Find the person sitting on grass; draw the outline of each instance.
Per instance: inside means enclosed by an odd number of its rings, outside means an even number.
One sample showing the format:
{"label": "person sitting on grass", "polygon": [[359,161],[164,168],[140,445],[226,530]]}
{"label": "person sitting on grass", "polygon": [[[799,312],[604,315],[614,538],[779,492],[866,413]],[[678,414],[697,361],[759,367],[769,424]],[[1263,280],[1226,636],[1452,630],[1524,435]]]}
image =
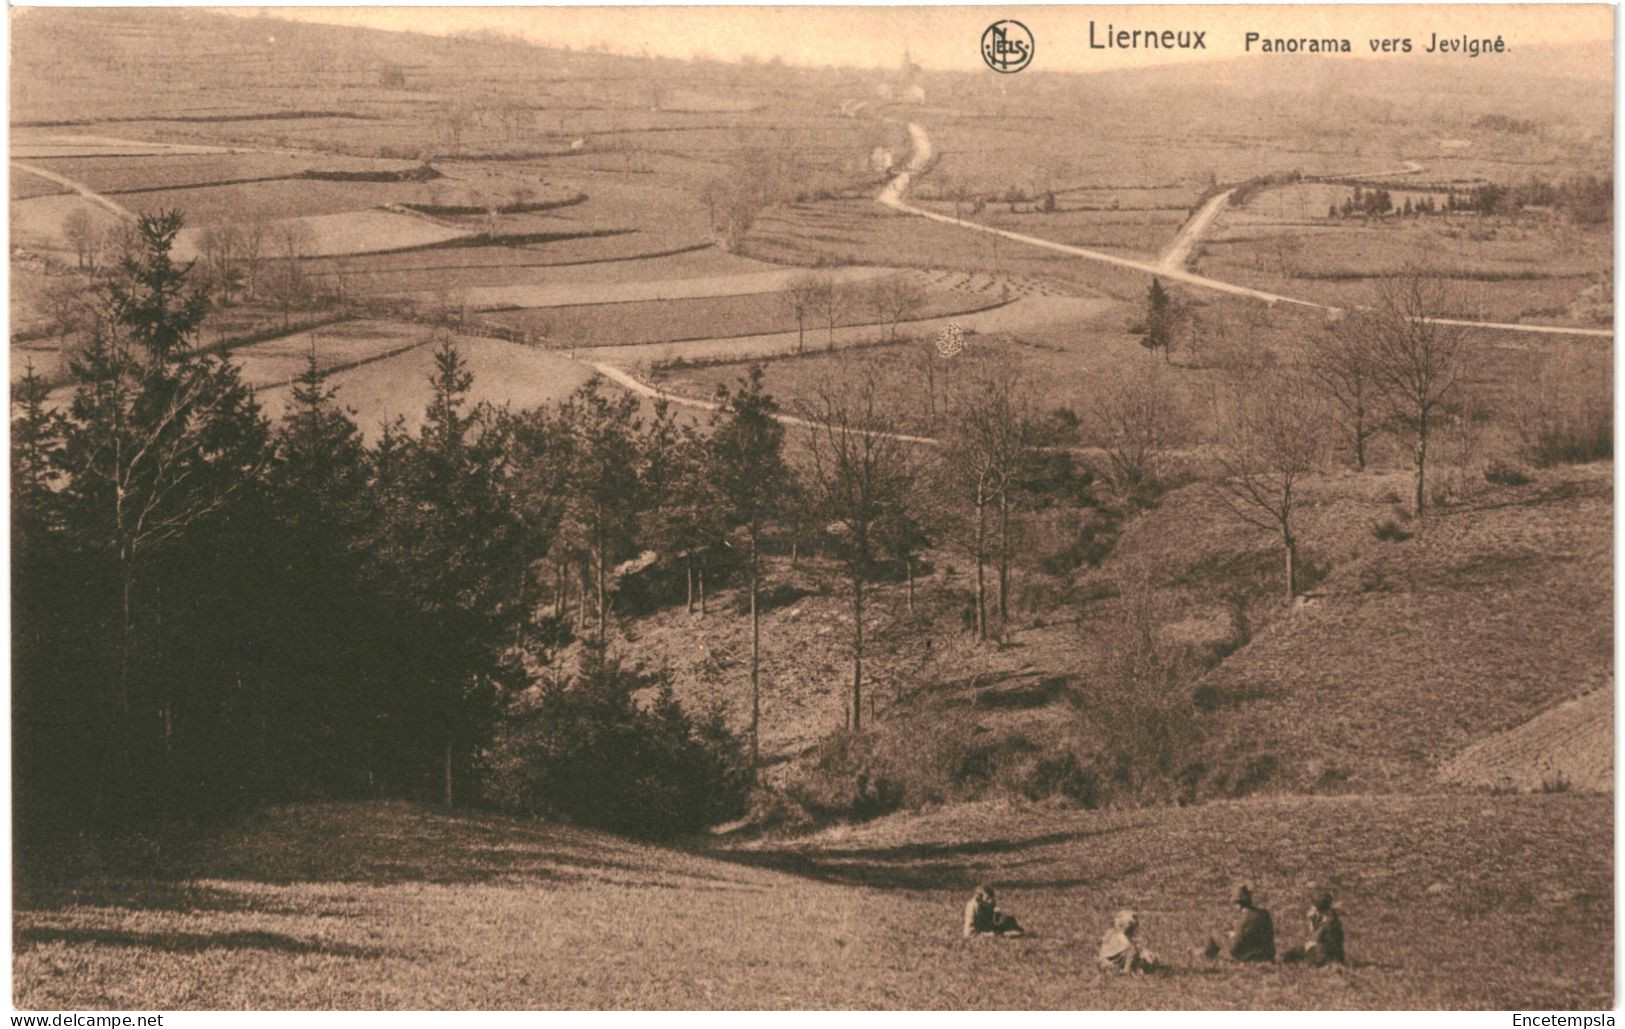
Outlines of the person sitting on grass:
{"label": "person sitting on grass", "polygon": [[1305,945],[1289,950],[1282,958],[1289,962],[1304,962],[1317,968],[1331,964],[1346,966],[1347,961],[1344,949],[1344,933],[1339,913],[1334,906],[1331,892],[1322,889],[1315,896],[1308,914],[1312,935]]}
{"label": "person sitting on grass", "polygon": [[1157,956],[1138,939],[1139,925],[1136,912],[1126,909],[1118,912],[1115,918],[1113,927],[1104,935],[1099,952],[1099,963],[1104,969],[1125,973],[1144,973],[1155,971],[1157,967]]}
{"label": "person sitting on grass", "polygon": [[998,908],[994,889],[986,883],[977,886],[973,896],[964,907],[963,936],[967,938],[974,936],[1021,936],[1026,933],[1014,917]]}
{"label": "person sitting on grass", "polygon": [[1270,962],[1276,958],[1275,935],[1271,913],[1267,909],[1255,907],[1250,886],[1240,885],[1234,894],[1233,902],[1238,910],[1234,927],[1226,935],[1227,944],[1223,948],[1211,937],[1202,955],[1211,959],[1223,953],[1233,960],[1244,962]]}

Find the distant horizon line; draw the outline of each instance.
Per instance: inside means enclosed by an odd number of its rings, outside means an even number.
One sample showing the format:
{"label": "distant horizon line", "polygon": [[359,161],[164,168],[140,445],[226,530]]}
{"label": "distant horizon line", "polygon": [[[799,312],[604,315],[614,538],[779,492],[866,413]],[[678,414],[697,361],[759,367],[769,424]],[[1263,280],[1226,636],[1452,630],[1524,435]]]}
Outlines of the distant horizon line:
{"label": "distant horizon line", "polygon": [[[624,33],[603,33],[576,41],[535,34],[511,19],[527,12],[593,12],[601,18],[626,17],[620,12],[687,11],[702,19],[720,10],[748,10],[774,18],[791,12],[824,13],[832,8],[812,5],[742,8],[723,5],[575,5],[489,8],[470,5],[411,4],[383,7],[332,5],[291,7],[217,7],[199,3],[164,8],[268,19],[301,25],[330,25],[375,31],[404,33],[427,39],[486,39],[570,53],[598,53],[621,58],[721,64],[730,67],[777,66],[805,70],[833,69],[860,72],[903,72],[905,60],[927,74],[981,73],[980,56],[964,57],[956,46],[953,59],[941,60],[943,26],[924,25],[916,38],[909,40],[907,30],[890,44],[891,56],[830,56],[780,51],[751,39],[752,48],[718,52],[705,46],[669,45],[666,49],[647,39],[623,38]],[[1028,74],[1093,75],[1108,72],[1209,66],[1265,57],[1258,53],[1139,50],[1126,52],[1099,51],[1100,67],[1032,64]],[[960,19],[951,29],[958,34],[966,16],[983,17],[993,8],[955,7],[846,7],[837,8],[846,16],[877,11],[892,19],[910,12]],[[1613,52],[1611,21],[1609,36],[1518,42],[1517,52],[1593,48]],[[403,23],[401,15],[429,11],[459,12],[485,22],[423,26]],[[1457,15],[1470,10],[1512,12],[1528,5],[1448,5],[1408,7],[1411,18],[1433,11]],[[1277,11],[1292,7],[1315,13],[1337,7],[1356,23],[1365,12],[1383,12],[1378,5],[1295,4],[1275,6]],[[1407,55],[1357,50],[1335,60],[1386,63],[1407,60]],[[1183,7],[1157,5],[1137,9],[1174,18],[1181,11],[1214,10],[1218,5]],[[1089,11],[1097,17],[1110,17],[1115,9],[1056,6],[1053,12]],[[1358,40],[1371,26],[1351,24],[1343,31]],[[1076,18],[1060,24],[1067,29],[1091,22],[1093,18]],[[1238,11],[1268,11],[1270,7],[1229,7],[1227,17]],[[1544,5],[1554,14],[1574,8],[1569,5]],[[1304,25],[1300,31],[1317,35],[1327,31]],[[974,45],[967,44],[963,51],[974,55]],[[1067,41],[1049,46],[1050,53]],[[1073,55],[1075,46],[1062,51]]]}

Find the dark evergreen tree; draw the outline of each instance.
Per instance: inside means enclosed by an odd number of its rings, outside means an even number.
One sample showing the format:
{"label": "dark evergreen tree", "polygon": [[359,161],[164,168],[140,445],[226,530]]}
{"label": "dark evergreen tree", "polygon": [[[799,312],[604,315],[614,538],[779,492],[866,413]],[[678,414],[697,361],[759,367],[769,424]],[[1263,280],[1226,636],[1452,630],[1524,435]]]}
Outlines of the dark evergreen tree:
{"label": "dark evergreen tree", "polygon": [[1175,326],[1177,315],[1175,302],[1157,277],[1153,277],[1148,293],[1145,320],[1133,330],[1141,337],[1142,345],[1153,352],[1161,350],[1167,362],[1171,359],[1171,350],[1174,344]]}
{"label": "dark evergreen tree", "polygon": [[762,366],[753,364],[747,376],[740,379],[735,389],[719,388],[711,442],[713,485],[727,523],[745,537],[751,630],[751,725],[749,733],[750,765],[754,771],[759,761],[760,681],[760,549],[763,534],[780,511],[790,476],[783,455],[784,426],[776,419],[777,403],[764,389]]}
{"label": "dark evergreen tree", "polygon": [[[75,549],[78,579],[70,588],[82,589],[106,630],[87,643],[101,656],[106,689],[99,705],[106,738],[97,799],[104,813],[133,811],[123,800],[168,801],[178,736],[178,688],[204,689],[197,675],[181,678],[166,667],[180,655],[163,651],[163,637],[175,627],[163,617],[165,605],[195,605],[202,583],[188,579],[230,550],[226,518],[235,502],[256,490],[266,463],[268,428],[233,365],[197,345],[197,332],[208,307],[206,288],[194,286],[170,253],[182,223],[179,213],[143,217],[135,228],[137,242],[98,286],[96,318],[87,348],[69,366],[76,383],[60,457],[63,523]],[[199,646],[227,643],[223,634],[208,641],[199,636],[182,640],[194,664],[202,660]],[[200,711],[216,710],[196,697]]]}
{"label": "dark evergreen tree", "polygon": [[[506,448],[492,411],[467,403],[473,379],[454,341],[448,336],[438,345],[424,425],[414,439],[387,435],[378,455],[382,515],[380,556],[387,590],[398,612],[390,634],[399,668],[400,713],[391,745],[400,754],[439,755],[440,798],[449,806],[457,801],[456,773],[490,725],[499,684],[513,671],[507,646],[514,616],[512,573],[520,534],[504,486]],[[427,772],[425,765],[411,760],[406,771]]]}
{"label": "dark evergreen tree", "polygon": [[628,392],[606,397],[601,379],[595,376],[575,392],[567,406],[576,434],[574,481],[570,518],[579,526],[592,568],[596,637],[601,645],[607,641],[609,578],[616,563],[630,555],[635,542],[640,498],[638,434],[642,428],[637,398]]}
{"label": "dark evergreen tree", "polygon": [[270,470],[270,496],[277,537],[275,594],[280,606],[267,634],[276,641],[277,690],[268,715],[274,718],[284,791],[302,795],[364,792],[378,781],[376,729],[389,700],[379,693],[379,628],[386,615],[375,603],[369,576],[367,547],[374,528],[368,456],[357,425],[335,399],[338,389],[326,385],[313,333],[305,370],[292,387],[291,402],[275,435],[276,459]]}

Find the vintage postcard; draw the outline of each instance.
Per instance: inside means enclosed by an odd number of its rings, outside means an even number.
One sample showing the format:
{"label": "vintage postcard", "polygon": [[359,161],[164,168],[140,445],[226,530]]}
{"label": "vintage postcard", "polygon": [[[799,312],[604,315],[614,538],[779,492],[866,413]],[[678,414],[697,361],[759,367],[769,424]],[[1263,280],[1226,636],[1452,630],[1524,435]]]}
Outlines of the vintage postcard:
{"label": "vintage postcard", "polygon": [[14,1009],[159,1017],[172,1011],[655,1009],[1419,1009],[1605,1012],[1615,1004],[1613,643],[1614,9],[1605,5],[1359,6],[14,8],[9,16],[10,611]]}

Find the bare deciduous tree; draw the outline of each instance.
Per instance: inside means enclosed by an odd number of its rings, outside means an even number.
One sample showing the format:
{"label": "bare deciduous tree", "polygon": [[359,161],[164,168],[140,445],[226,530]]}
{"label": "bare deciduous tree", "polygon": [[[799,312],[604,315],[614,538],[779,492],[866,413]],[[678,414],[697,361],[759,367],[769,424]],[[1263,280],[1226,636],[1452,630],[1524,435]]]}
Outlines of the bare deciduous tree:
{"label": "bare deciduous tree", "polygon": [[1425,270],[1413,268],[1378,282],[1372,307],[1361,323],[1366,327],[1365,344],[1370,355],[1374,377],[1395,423],[1410,437],[1415,471],[1414,514],[1421,519],[1426,509],[1426,467],[1430,437],[1441,414],[1446,411],[1462,381],[1468,362],[1468,339],[1462,328],[1438,321],[1451,304],[1447,284]]}
{"label": "bare deciduous tree", "polygon": [[827,273],[819,277],[819,285],[815,300],[815,307],[823,317],[827,328],[827,346],[833,350],[834,344],[834,332],[837,322],[844,311],[847,303],[847,298],[836,279]]}
{"label": "bare deciduous tree", "polygon": [[796,352],[801,353],[804,348],[806,319],[811,315],[818,300],[822,286],[820,278],[810,274],[797,275],[789,282],[783,295],[785,304],[797,324],[798,334]]}
{"label": "bare deciduous tree", "polygon": [[1165,452],[1183,441],[1188,433],[1185,415],[1176,397],[1172,395],[1170,376],[1154,363],[1137,363],[1098,390],[1089,416],[1089,436],[1093,445],[1105,452],[1104,476],[1120,499],[1133,502],[1157,481]]}
{"label": "bare deciduous tree", "polygon": [[909,319],[925,304],[925,291],[907,273],[885,277],[870,288],[869,302],[880,320],[887,327],[886,340],[895,340],[898,326],[904,321]]}
{"label": "bare deciduous tree", "polygon": [[1378,430],[1376,407],[1379,399],[1372,356],[1367,344],[1372,330],[1365,323],[1367,315],[1354,311],[1332,325],[1312,346],[1307,365],[1307,372],[1315,386],[1333,407],[1328,413],[1338,421],[1353,451],[1357,470],[1365,471],[1367,459],[1366,445]]}
{"label": "bare deciduous tree", "polygon": [[94,267],[95,254],[98,248],[99,228],[89,211],[83,206],[76,206],[66,217],[63,222],[63,236],[75,252],[78,268]]}
{"label": "bare deciduous tree", "polygon": [[1327,412],[1324,400],[1298,370],[1282,368],[1236,383],[1221,425],[1221,444],[1218,455],[1221,474],[1215,482],[1233,512],[1246,523],[1279,535],[1284,553],[1286,596],[1289,604],[1297,593],[1297,542],[1292,518],[1301,500],[1298,489],[1303,479],[1320,468],[1326,435]]}
{"label": "bare deciduous tree", "polygon": [[975,623],[978,640],[987,640],[986,566],[989,558],[989,509],[997,507],[999,610],[1001,630],[1008,619],[1009,572],[1011,553],[1010,518],[1016,476],[1023,463],[1037,446],[1037,434],[1026,391],[1018,375],[1006,367],[988,367],[970,384],[958,405],[941,453],[943,473],[950,495],[970,508],[966,543],[976,563]]}
{"label": "bare deciduous tree", "polygon": [[268,244],[269,225],[262,219],[256,218],[249,220],[241,231],[240,252],[244,273],[246,293],[250,299],[254,299],[257,294],[264,249]]}
{"label": "bare deciduous tree", "polygon": [[864,584],[872,576],[884,525],[909,506],[912,475],[907,445],[897,437],[895,423],[884,407],[874,375],[861,374],[849,383],[818,388],[805,417],[813,423],[809,484],[815,503],[827,518],[832,540],[841,556],[852,586],[853,656],[849,725],[855,731],[862,726]]}

